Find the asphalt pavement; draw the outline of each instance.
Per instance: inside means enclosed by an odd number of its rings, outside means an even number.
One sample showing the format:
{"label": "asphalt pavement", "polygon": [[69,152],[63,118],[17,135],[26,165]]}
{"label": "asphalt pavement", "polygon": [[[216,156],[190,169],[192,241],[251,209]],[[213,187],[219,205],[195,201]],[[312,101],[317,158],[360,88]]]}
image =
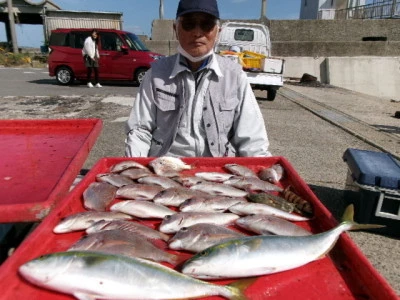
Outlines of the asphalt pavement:
{"label": "asphalt pavement", "polygon": [[[340,219],[346,205],[344,194],[348,169],[342,157],[347,148],[352,148],[387,152],[398,158],[400,154],[400,120],[394,117],[396,111],[400,111],[400,102],[383,99],[330,86],[314,86],[295,84],[285,84],[285,87],[279,90],[275,101],[266,101],[265,92],[255,91],[265,122],[271,145],[270,150],[273,155],[284,156],[293,166],[297,172],[336,219]],[[102,118],[104,126],[102,132],[81,169],[88,170],[100,159],[106,157],[120,157],[124,155],[124,127],[137,91],[137,87],[124,87],[120,90],[118,85],[83,93],[78,92],[85,90],[81,86],[69,88],[69,93],[60,92],[47,96],[45,95],[47,78],[43,75],[43,79],[34,79],[40,83],[40,94],[33,97],[31,89],[26,96],[21,90],[17,96],[8,97],[0,91],[0,119]],[[359,231],[348,233],[374,267],[390,284],[396,292],[400,295],[400,262],[398,255],[400,248],[400,239],[385,235]],[[36,88],[35,83],[30,81],[32,88]]]}

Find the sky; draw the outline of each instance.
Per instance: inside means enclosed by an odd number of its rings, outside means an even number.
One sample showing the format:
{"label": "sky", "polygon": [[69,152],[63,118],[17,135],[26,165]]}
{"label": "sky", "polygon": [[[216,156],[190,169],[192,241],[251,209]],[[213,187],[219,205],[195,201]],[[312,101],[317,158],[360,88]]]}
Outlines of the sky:
{"label": "sky", "polygon": [[[138,34],[143,34],[151,37],[151,25],[153,20],[159,18],[159,0],[53,0],[53,2],[64,10],[87,11],[118,12],[123,14],[123,29]],[[221,19],[256,19],[260,18],[261,12],[261,0],[218,0]],[[267,0],[267,7],[266,12],[267,18],[275,20],[280,20],[299,19],[301,0]],[[16,26],[17,42],[19,47],[40,47],[43,43],[44,37],[42,25],[32,25],[22,24]],[[164,0],[164,19],[174,19],[179,0]],[[4,23],[0,23],[0,42],[6,42],[6,36]]]}

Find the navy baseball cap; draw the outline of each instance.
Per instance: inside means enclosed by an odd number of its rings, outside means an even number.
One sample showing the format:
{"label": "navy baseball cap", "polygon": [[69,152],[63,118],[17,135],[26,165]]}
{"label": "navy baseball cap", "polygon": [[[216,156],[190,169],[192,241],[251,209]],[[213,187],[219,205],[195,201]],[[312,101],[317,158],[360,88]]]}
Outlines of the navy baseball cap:
{"label": "navy baseball cap", "polygon": [[217,0],[180,0],[179,3],[177,11],[176,18],[188,13],[199,12],[203,12],[211,15],[218,19],[219,19],[219,11],[218,9]]}

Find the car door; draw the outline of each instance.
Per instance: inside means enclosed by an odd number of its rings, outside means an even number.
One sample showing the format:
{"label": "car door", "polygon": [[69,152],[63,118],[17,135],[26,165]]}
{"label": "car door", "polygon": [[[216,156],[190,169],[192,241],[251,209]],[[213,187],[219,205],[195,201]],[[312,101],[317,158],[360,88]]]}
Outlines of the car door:
{"label": "car door", "polygon": [[123,51],[122,47],[124,43],[120,36],[115,32],[100,32],[100,46],[99,50],[100,56],[100,63],[101,61],[99,72],[100,74],[100,78],[106,79],[117,80],[129,80],[132,76],[132,65],[127,51]]}

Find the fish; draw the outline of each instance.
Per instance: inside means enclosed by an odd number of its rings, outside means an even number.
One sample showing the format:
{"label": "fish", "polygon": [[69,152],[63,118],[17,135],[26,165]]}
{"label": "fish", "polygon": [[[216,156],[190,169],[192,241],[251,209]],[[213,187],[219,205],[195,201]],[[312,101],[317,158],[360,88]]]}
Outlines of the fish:
{"label": "fish", "polygon": [[164,188],[165,189],[172,187],[181,187],[182,185],[176,181],[170,178],[161,176],[157,176],[153,175],[155,176],[148,176],[140,178],[137,180],[139,183],[146,184],[153,184],[158,185]]}
{"label": "fish", "polygon": [[188,259],[182,266],[182,273],[196,278],[205,279],[214,279],[248,277],[271,274],[289,270],[302,266],[325,256],[334,246],[340,235],[344,232],[350,230],[354,230],[376,228],[380,228],[385,226],[370,224],[359,224],[353,221],[354,207],[351,205],[346,208],[344,221],[330,230],[317,234],[305,236],[291,236],[269,235],[252,236],[233,239],[210,247]]}
{"label": "fish", "polygon": [[100,211],[105,211],[108,205],[115,199],[116,193],[118,188],[108,183],[104,182],[92,182],[83,192],[83,204],[85,208],[89,210]]}
{"label": "fish", "polygon": [[239,218],[239,216],[235,214],[231,213],[198,213],[184,212],[180,212],[173,215],[169,215],[164,218],[159,226],[159,230],[164,233],[175,233],[183,227],[188,227],[195,224],[200,223],[207,223],[219,225],[226,225],[233,224],[235,220]]}
{"label": "fish", "polygon": [[291,190],[291,186],[287,186],[282,192],[283,198],[292,203],[295,204],[296,208],[298,209],[305,214],[309,216],[313,216],[314,212],[314,209],[312,204],[308,201],[299,196],[294,192]]}
{"label": "fish", "polygon": [[257,174],[251,169],[245,166],[239,164],[233,163],[229,164],[225,164],[224,167],[226,169],[233,174],[239,176],[244,177],[248,177],[259,178]]}
{"label": "fish", "polygon": [[179,175],[171,178],[176,181],[185,187],[190,187],[197,184],[207,182],[207,181],[199,177],[195,176],[189,176]]}
{"label": "fish", "polygon": [[186,200],[192,198],[196,198],[198,197],[203,198],[212,197],[208,193],[200,191],[194,190],[184,187],[174,187],[163,190],[154,197],[153,202],[159,204],[167,206],[171,206],[178,207]]}
{"label": "fish", "polygon": [[242,300],[246,299],[243,292],[244,287],[238,287],[234,285],[218,285],[199,280],[183,274],[170,268],[154,262],[138,258],[132,258],[124,256],[84,251],[69,251],[52,253],[33,259],[21,265],[18,270],[21,276],[34,285],[74,296],[78,299],[144,299],[148,300],[163,299],[180,299],[197,298],[209,296],[221,296],[227,299]]}
{"label": "fish", "polygon": [[157,204],[150,201],[130,200],[126,200],[114,204],[110,207],[110,211],[119,212],[125,213],[132,216],[145,219],[152,218],[157,218],[162,219],[167,215],[171,215],[176,213],[176,211],[172,210],[167,207],[163,205]]}
{"label": "fish", "polygon": [[195,185],[191,186],[190,189],[200,191],[207,193],[211,195],[224,196],[239,197],[243,197],[245,196],[249,193],[245,191],[225,184],[219,183],[207,182],[209,183],[202,183]]}
{"label": "fish", "polygon": [[218,172],[198,172],[194,174],[195,176],[208,181],[219,182],[221,183],[236,175],[226,173]]}
{"label": "fish", "polygon": [[285,199],[281,197],[274,195],[270,193],[249,193],[247,197],[249,201],[249,202],[266,204],[285,211],[290,212],[288,213],[294,212],[302,214],[301,213],[301,212],[294,204],[289,202]]}
{"label": "fish", "polygon": [[193,168],[193,166],[189,165],[184,162],[179,158],[175,157],[163,156],[159,157],[154,159],[155,160],[150,161],[149,166],[152,167],[155,173],[160,176],[171,177],[178,176],[180,171],[185,170],[189,170]]}
{"label": "fish", "polygon": [[112,230],[116,229],[120,230],[124,230],[132,234],[139,235],[143,236],[150,240],[160,240],[167,241],[170,239],[169,235],[162,233],[157,230],[151,228],[138,222],[135,222],[123,220],[111,220],[109,221],[101,220],[96,222],[92,225],[86,229],[86,233],[89,234],[101,231]]}
{"label": "fish", "polygon": [[212,224],[203,223],[199,223],[188,227],[184,227],[179,230],[169,241],[169,248],[175,250],[183,250],[191,252],[197,253],[211,246],[228,239],[233,238],[246,236],[245,234],[232,230],[223,226]]}
{"label": "fish", "polygon": [[113,254],[125,255],[131,257],[137,257],[158,262],[166,262],[172,265],[176,265],[180,259],[177,255],[171,254],[159,248],[142,236],[138,235],[134,235],[126,231],[115,229],[117,230],[111,230],[103,231],[84,236],[79,240],[69,247],[68,251],[92,251]]}
{"label": "fish", "polygon": [[284,168],[279,164],[275,164],[270,167],[266,168],[262,168],[259,172],[258,175],[260,179],[273,183],[278,183],[281,179],[283,176],[284,172]]}
{"label": "fish", "polygon": [[132,216],[123,213],[115,212],[104,212],[88,211],[84,211],[86,212],[81,212],[73,214],[61,219],[58,223],[53,229],[53,233],[65,233],[82,230],[85,230],[92,225],[97,222],[101,220],[107,221],[120,220],[127,220],[132,219]]}
{"label": "fish", "polygon": [[235,221],[235,224],[242,228],[255,233],[263,235],[273,234],[277,235],[300,236],[311,235],[311,232],[291,222],[281,218],[271,215],[265,215],[253,214],[255,215],[250,215],[240,218]]}
{"label": "fish", "polygon": [[119,174],[109,173],[101,173],[96,175],[96,180],[99,182],[105,182],[110,184],[116,187],[123,187],[121,186],[132,184],[133,182],[134,181],[127,177]]}
{"label": "fish", "polygon": [[231,206],[238,203],[243,202],[249,202],[245,198],[241,197],[219,196],[209,198],[194,198],[188,199],[179,206],[179,210],[182,212],[223,212],[227,210]]}
{"label": "fish", "polygon": [[130,168],[119,173],[120,175],[125,176],[133,180],[136,180],[140,178],[153,175],[153,173],[148,169],[144,169],[138,168],[140,169],[134,168]]}
{"label": "fish", "polygon": [[142,164],[132,160],[127,160],[118,163],[114,165],[110,168],[110,172],[113,173],[119,173],[130,168],[148,169],[147,167]]}
{"label": "fish", "polygon": [[271,191],[275,191],[280,192],[284,189],[276,185],[262,180],[258,178],[252,177],[246,177],[236,176],[224,181],[224,185],[225,184],[241,189],[248,191],[262,191],[266,192]]}
{"label": "fish", "polygon": [[310,219],[307,217],[298,215],[284,211],[266,204],[258,203],[253,203],[247,202],[249,203],[239,203],[229,207],[229,211],[235,214],[242,215],[260,214],[267,215],[271,215],[279,217],[287,220],[294,221],[306,221]]}
{"label": "fish", "polygon": [[135,183],[133,184],[127,185],[119,188],[116,192],[116,196],[117,198],[137,200],[151,200],[159,193],[163,190],[163,188],[159,186],[143,184]]}

